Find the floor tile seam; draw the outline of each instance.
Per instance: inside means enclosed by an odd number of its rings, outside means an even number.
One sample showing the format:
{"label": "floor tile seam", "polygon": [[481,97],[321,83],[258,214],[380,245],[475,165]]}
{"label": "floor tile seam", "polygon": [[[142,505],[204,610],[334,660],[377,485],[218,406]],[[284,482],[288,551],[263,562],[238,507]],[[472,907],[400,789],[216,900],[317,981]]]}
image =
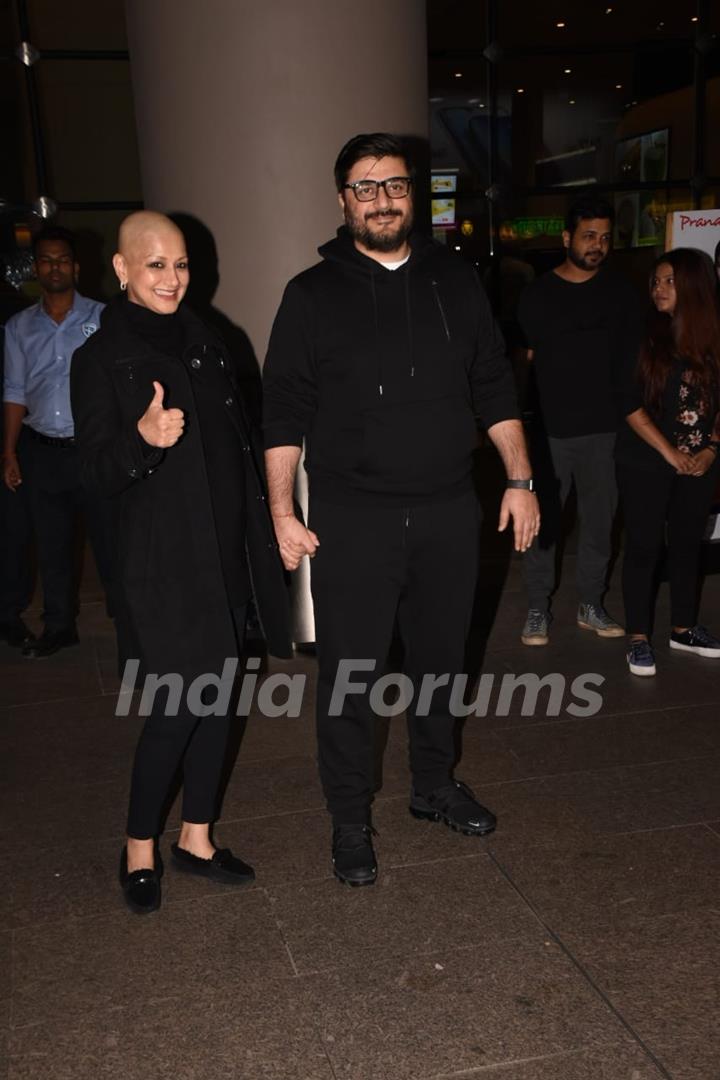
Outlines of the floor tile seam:
{"label": "floor tile seam", "polygon": [[561,936],[540,913],[531,900],[514,880],[510,873],[490,850],[488,853],[500,873],[523,901],[546,932],[555,942],[594,994],[613,1015],[641,1050],[652,1062],[665,1080],[674,1080],[673,1076],[627,1019],[605,991],[600,987]]}
{"label": "floor tile seam", "polygon": [[642,709],[625,709],[612,712],[599,712],[591,716],[570,717],[560,716],[525,724],[520,723],[493,727],[491,733],[501,735],[506,732],[536,730],[541,728],[581,724],[586,722],[624,717],[634,718],[650,714],[656,714],[660,716],[674,712],[706,708],[707,706],[720,704],[720,698],[713,697],[701,702],[693,702],[661,707],[654,706]]}
{"label": "floor tile seam", "polygon": [[[703,755],[693,755],[689,757],[665,758],[649,761],[619,761],[600,770],[594,769],[587,769],[553,772],[541,772],[518,778],[512,782],[518,783],[551,781],[559,778],[582,775],[587,772],[591,774],[608,770],[648,767],[677,764],[688,761],[707,760],[707,754]],[[511,781],[493,781],[497,785]]]}
{"label": "floor tile seam", "polygon": [[613,764],[596,768],[571,770],[563,773],[544,774],[538,778],[543,782],[561,777],[580,776],[587,775],[600,776],[604,773],[611,773],[619,769],[650,769],[658,766],[697,761],[706,762],[708,758],[708,754],[694,754],[686,757],[661,759],[648,762],[640,762],[630,765],[619,765]]}
{"label": "floor tile seam", "polygon": [[[361,951],[362,958],[368,963],[378,960],[382,963],[389,961],[398,961],[409,962],[441,956],[446,959],[459,954],[467,953],[480,949],[485,943],[482,939],[466,944],[449,946],[443,943],[437,943],[430,948],[412,950],[395,948],[388,948],[384,946],[365,946]],[[300,979],[319,977],[342,973],[342,961],[333,961],[318,967],[304,969],[300,967],[298,975]],[[493,935],[493,944],[505,944],[514,942],[520,945],[528,941],[527,928],[508,928],[507,930]]]}
{"label": "floor tile seam", "polygon": [[597,833],[596,835],[613,837],[618,836],[627,836],[651,834],[655,833],[675,831],[683,829],[701,829],[711,834],[715,840],[720,840],[720,836],[711,829],[706,819],[702,819],[698,821],[678,823],[640,829],[631,829],[619,831]]}
{"label": "floor tile seam", "polygon": [[[464,863],[473,860],[485,859],[487,854],[486,849],[478,852],[465,855],[452,856],[424,861],[402,864],[383,863],[385,870],[391,869],[398,870],[410,869],[422,866],[429,866],[447,863]],[[263,885],[264,890],[287,890],[298,887],[291,881]],[[302,885],[324,882],[333,880],[333,875],[329,873],[324,875],[302,881]]]}
{"label": "floor tile seam", "polygon": [[[217,822],[218,826],[255,821],[269,820],[273,818],[281,818],[303,814],[317,814],[322,811],[327,817],[327,809],[324,803],[314,806],[280,811],[275,813],[255,815],[251,817],[219,818]],[[385,803],[398,798],[405,798],[405,796],[375,796],[373,804]],[[328,815],[328,837],[330,834],[330,819]]]}
{"label": "floor tile seam", "polygon": [[[466,1077],[470,1080],[474,1077],[501,1073],[511,1067],[548,1061],[559,1061],[565,1058],[576,1057],[584,1053],[601,1053],[598,1043],[578,1046],[568,1050],[528,1057],[508,1059],[502,1062],[449,1073],[445,1072],[423,1078],[423,1080],[462,1080]],[[617,1049],[625,1049],[623,1044],[617,1043]],[[609,1044],[603,1049],[612,1049],[614,1044]],[[653,1064],[652,1060],[648,1057],[647,1064]]]}
{"label": "floor tile seam", "polygon": [[104,682],[102,674],[102,668],[98,648],[96,635],[92,635],[91,637],[93,653],[95,664],[95,672],[97,679],[100,695],[104,697]]}
{"label": "floor tile seam", "polygon": [[[720,705],[720,699],[713,698],[699,702],[689,702],[673,706],[659,707],[655,706],[641,709],[622,709],[606,712],[601,711],[591,716],[580,716],[576,717],[560,715],[556,717],[540,720],[536,720],[530,723],[493,723],[487,728],[493,735],[507,731],[521,731],[536,730],[540,728],[555,727],[559,724],[579,724],[583,722],[627,717],[632,719],[649,714],[661,714],[681,710],[701,709],[711,705]],[[514,720],[518,718],[511,714],[507,717],[490,717],[491,720]],[[487,720],[488,716],[481,717],[477,716],[477,720]]]}
{"label": "floor tile seam", "polygon": [[[126,909],[121,907],[109,908],[85,914],[72,913],[61,917],[42,919],[11,928],[9,932],[14,935],[23,935],[29,932],[42,931],[64,925],[70,922],[78,926],[94,920],[105,919],[113,916],[131,918]],[[224,896],[228,901],[232,898],[240,899],[241,895],[249,896],[266,893],[267,886],[249,885],[244,887],[231,886],[232,892],[226,890],[215,892],[208,892],[201,895],[177,899],[168,898],[163,890],[162,909],[176,909],[210,900],[217,900]],[[15,955],[15,942],[11,941],[11,957]]]}
{"label": "floor tile seam", "polygon": [[85,703],[90,700],[103,698],[105,695],[101,692],[96,691],[87,695],[74,695],[67,697],[35,700],[10,704],[4,704],[0,702],[0,716],[3,712],[7,711],[31,708],[46,705],[56,705],[67,704],[75,701]]}

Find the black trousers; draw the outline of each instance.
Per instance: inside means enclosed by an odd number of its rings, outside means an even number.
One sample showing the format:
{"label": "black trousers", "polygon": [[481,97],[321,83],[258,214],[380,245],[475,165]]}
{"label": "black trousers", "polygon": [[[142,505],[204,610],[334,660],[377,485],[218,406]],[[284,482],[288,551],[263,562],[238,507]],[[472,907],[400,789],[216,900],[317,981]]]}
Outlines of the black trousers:
{"label": "black trousers", "polygon": [[32,528],[28,496],[24,483],[13,494],[0,480],[0,623],[13,622],[19,618],[29,603],[32,596]]}
{"label": "black trousers", "polygon": [[618,478],[625,523],[625,545],[622,578],[627,633],[648,635],[652,621],[652,607],[657,570],[667,537],[668,571],[671,601],[671,621],[673,626],[692,627],[697,621],[699,564],[701,544],[720,471],[720,462],[716,462],[702,478],[679,476],[669,469],[656,472],[618,465]]}
{"label": "black trousers", "polygon": [[614,453],[615,433],[599,433],[563,439],[548,437],[546,445],[537,440],[533,450],[533,463],[542,517],[540,533],[524,556],[523,564],[530,607],[545,611],[556,586],[556,547],[561,535],[562,511],[574,480],[576,490],[579,522],[579,532],[576,567],[578,601],[600,605],[607,586],[608,567],[611,554],[611,534],[617,499]]}
{"label": "black trousers", "polygon": [[[404,671],[415,687],[415,697],[407,711],[411,771],[415,788],[423,795],[449,781],[454,761],[454,721],[449,712],[450,686],[436,689],[428,716],[416,716],[419,685],[424,674],[461,674],[472,612],[477,571],[479,510],[474,493],[451,501],[406,509],[332,505],[311,499],[309,523],[321,542],[312,564],[312,584],[318,652],[317,728],[320,774],[328,808],[336,823],[367,822],[373,789],[373,710],[369,699],[374,683],[383,675],[396,621],[405,650]],[[345,695],[336,716],[330,711],[341,661],[375,661],[375,671],[355,671],[349,681],[367,683],[365,692]]]}
{"label": "black trousers", "polygon": [[89,497],[82,484],[80,460],[76,448],[47,445],[36,441],[28,431],[23,431],[18,446],[18,458],[27,492],[36,542],[38,566],[43,592],[45,629],[51,632],[74,626],[78,608],[77,589],[76,533],[79,515],[83,518],[99,574],[108,595],[112,592],[113,568],[110,511],[106,501]]}
{"label": "black trousers", "polygon": [[[147,718],[136,749],[132,775],[127,828],[128,836],[138,839],[149,839],[159,835],[170,789],[178,770],[182,766],[183,793],[182,820],[189,823],[213,822],[219,815],[218,797],[232,719],[232,707],[221,715],[197,716],[187,708],[185,686],[179,713],[175,716],[165,716],[166,692],[156,694],[151,715]],[[238,657],[242,652],[247,605],[232,611],[238,645]]]}

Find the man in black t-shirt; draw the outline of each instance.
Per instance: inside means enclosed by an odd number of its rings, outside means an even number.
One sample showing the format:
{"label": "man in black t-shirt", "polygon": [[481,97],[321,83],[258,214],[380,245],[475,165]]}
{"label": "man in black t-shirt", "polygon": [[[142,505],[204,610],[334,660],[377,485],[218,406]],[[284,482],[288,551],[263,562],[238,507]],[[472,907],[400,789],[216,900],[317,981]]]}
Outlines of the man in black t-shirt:
{"label": "man in black t-shirt", "polygon": [[570,207],[563,236],[566,260],[527,288],[520,299],[518,318],[534,369],[543,438],[535,437],[534,468],[542,515],[541,532],[525,556],[525,573],[530,607],[520,640],[526,645],[545,645],[549,642],[550,598],[555,589],[556,545],[560,531],[562,507],[574,481],[580,522],[577,557],[578,625],[603,637],[621,637],[625,632],[605,611],[603,603],[611,546],[611,530],[617,499],[613,450],[620,416],[619,397],[623,370],[634,363],[640,338],[641,304],[631,285],[604,265],[610,249],[613,211],[608,202],[590,194],[576,199]]}

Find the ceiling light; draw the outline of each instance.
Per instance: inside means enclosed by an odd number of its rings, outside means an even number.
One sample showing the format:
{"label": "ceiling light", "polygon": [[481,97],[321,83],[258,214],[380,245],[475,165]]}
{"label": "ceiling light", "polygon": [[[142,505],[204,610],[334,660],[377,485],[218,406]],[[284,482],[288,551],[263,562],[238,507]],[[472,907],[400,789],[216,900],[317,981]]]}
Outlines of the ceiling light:
{"label": "ceiling light", "polygon": [[573,105],[576,103],[575,100],[576,99],[569,99],[569,102],[567,102],[571,105]]}
{"label": "ceiling light", "polygon": [[566,24],[564,21],[560,21],[556,23],[556,27],[559,28],[565,28]]}
{"label": "ceiling light", "polygon": [[614,88],[618,90],[622,89],[622,84],[616,84]]}
{"label": "ceiling light", "polygon": [[458,72],[456,72],[454,77],[457,78],[458,78],[462,77],[462,73]]}
{"label": "ceiling light", "polygon": [[564,74],[568,75],[571,74],[571,70],[573,69],[567,68],[564,69]]}
{"label": "ceiling light", "polygon": [[607,15],[611,14],[613,12],[613,8],[611,7],[607,7],[605,13]]}
{"label": "ceiling light", "polygon": [[524,88],[517,88],[517,93],[520,94],[525,93]]}
{"label": "ceiling light", "polygon": [[656,29],[659,29],[657,30],[664,28],[665,24],[662,20],[661,22],[658,23]]}
{"label": "ceiling light", "polygon": [[691,22],[696,23],[694,22],[698,22],[698,16],[694,16],[692,17],[691,18]]}

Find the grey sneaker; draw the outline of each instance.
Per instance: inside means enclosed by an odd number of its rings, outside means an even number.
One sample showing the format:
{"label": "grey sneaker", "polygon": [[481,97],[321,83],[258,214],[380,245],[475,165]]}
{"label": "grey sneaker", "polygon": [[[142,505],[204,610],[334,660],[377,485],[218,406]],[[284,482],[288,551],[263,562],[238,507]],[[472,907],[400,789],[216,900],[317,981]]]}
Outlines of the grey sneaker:
{"label": "grey sneaker", "polygon": [[549,626],[551,619],[549,612],[538,609],[531,608],[528,612],[527,617],[521,635],[521,642],[526,645],[533,646],[543,646],[549,644]]}
{"label": "grey sneaker", "polygon": [[625,636],[625,629],[610,617],[602,605],[586,604],[581,603],[578,608],[577,623],[580,628],[593,631],[600,636],[606,638],[612,638]]}

